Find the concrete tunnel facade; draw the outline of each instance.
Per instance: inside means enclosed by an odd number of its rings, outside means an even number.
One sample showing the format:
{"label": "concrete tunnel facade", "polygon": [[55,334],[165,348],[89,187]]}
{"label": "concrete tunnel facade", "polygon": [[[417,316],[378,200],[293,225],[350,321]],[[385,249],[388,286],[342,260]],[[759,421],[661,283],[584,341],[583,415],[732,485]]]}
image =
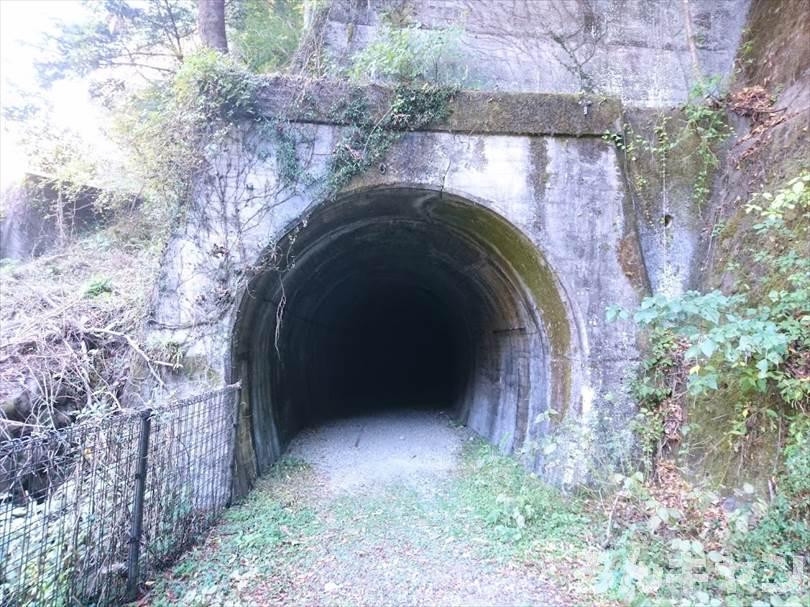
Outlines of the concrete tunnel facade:
{"label": "concrete tunnel facade", "polygon": [[[566,487],[587,481],[588,470],[606,447],[621,455],[633,446],[628,423],[635,410],[623,387],[638,358],[637,336],[631,323],[607,325],[604,311],[611,303],[633,308],[648,289],[634,210],[614,147],[600,136],[618,115],[616,103],[604,102],[587,114],[570,97],[504,95],[497,105],[466,92],[453,123],[434,131],[407,133],[389,150],[383,167],[369,169],[334,196],[281,181],[272,139],[216,157],[166,251],[152,312],[150,340],[176,343],[184,351],[183,368],[165,379],[165,388],[180,396],[238,381],[242,384],[235,443],[235,495],[244,494],[281,453],[297,431],[331,417],[384,406],[440,407],[505,452],[520,453],[525,464],[549,481]],[[299,157],[312,159],[308,168],[315,183],[328,169],[326,162],[342,135],[341,125],[302,122]],[[496,107],[547,107],[519,134],[510,134]],[[461,109],[481,102],[493,119],[468,121]]]}

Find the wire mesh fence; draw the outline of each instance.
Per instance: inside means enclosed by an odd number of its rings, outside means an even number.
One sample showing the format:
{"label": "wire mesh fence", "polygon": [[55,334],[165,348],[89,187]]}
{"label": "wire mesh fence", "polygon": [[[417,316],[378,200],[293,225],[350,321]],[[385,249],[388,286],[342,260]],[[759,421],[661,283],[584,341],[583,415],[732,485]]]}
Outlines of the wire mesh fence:
{"label": "wire mesh fence", "polygon": [[211,525],[230,500],[233,452],[238,386],[231,386],[156,409],[113,416],[93,423],[78,424],[65,430],[0,443],[0,607],[35,605],[115,604],[132,597],[139,583],[170,562]]}

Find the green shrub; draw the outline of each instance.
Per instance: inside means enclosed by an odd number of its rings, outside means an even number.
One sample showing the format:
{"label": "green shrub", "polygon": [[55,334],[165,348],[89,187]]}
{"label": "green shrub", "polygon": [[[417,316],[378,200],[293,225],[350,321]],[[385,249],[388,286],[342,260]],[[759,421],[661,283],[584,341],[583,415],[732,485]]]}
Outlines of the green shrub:
{"label": "green shrub", "polygon": [[663,406],[686,396],[679,386],[682,377],[695,400],[702,401],[711,393],[722,397],[713,399],[719,409],[712,421],[731,418],[730,424],[712,430],[737,441],[763,424],[775,429],[776,438],[789,426],[781,471],[772,482],[770,503],[760,499],[745,507],[755,491],[749,486],[743,506],[729,516],[728,524],[711,533],[687,524],[690,517],[667,511],[662,518],[658,504],[648,496],[636,496],[641,519],[629,523],[604,559],[599,591],[633,605],[799,606],[808,604],[806,589],[790,569],[810,557],[810,381],[807,375],[807,362],[810,358],[810,257],[807,250],[810,231],[810,173],[804,172],[776,192],[756,195],[746,209],[759,216],[749,246],[757,283],[730,294],[689,292],[675,297],[655,296],[646,298],[634,313],[613,306],[607,317],[629,319],[650,330],[650,348],[632,392],[642,408],[637,430],[643,441],[655,443],[663,433]]}
{"label": "green shrub", "polygon": [[410,83],[417,81],[424,81],[443,84],[459,85],[466,75],[462,69],[457,66],[459,55],[459,43],[463,30],[455,26],[442,29],[427,29],[415,24],[399,27],[386,24],[381,27],[378,37],[353,57],[349,75],[354,80],[377,80]]}
{"label": "green shrub", "polygon": [[233,29],[229,34],[233,54],[252,72],[261,73],[276,71],[288,65],[297,48],[303,28],[303,0],[241,0],[232,4],[233,14],[230,21]]}
{"label": "green shrub", "polygon": [[[806,406],[810,394],[810,383],[799,368],[810,351],[810,258],[801,247],[806,246],[807,226],[810,222],[810,173],[805,173],[791,181],[774,195],[762,194],[748,208],[763,219],[753,227],[761,239],[778,241],[775,246],[763,246],[755,255],[755,260],[761,267],[764,284],[774,284],[766,293],[752,289],[729,295],[716,290],[705,294],[693,291],[674,297],[659,295],[646,298],[632,316],[636,323],[653,331],[653,336],[672,335],[685,340],[689,346],[683,355],[690,364],[688,383],[691,394],[698,395],[732,384],[743,397],[775,390],[791,410]],[[631,317],[628,312],[617,307],[608,309],[608,319]],[[779,415],[773,410],[768,416]]]}

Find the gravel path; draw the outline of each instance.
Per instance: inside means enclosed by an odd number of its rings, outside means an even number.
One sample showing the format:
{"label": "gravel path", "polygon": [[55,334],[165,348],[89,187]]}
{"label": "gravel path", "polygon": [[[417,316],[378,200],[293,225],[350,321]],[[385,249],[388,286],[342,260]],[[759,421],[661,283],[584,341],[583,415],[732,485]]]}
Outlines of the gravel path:
{"label": "gravel path", "polygon": [[382,484],[402,483],[411,486],[421,486],[434,483],[437,476],[445,476],[457,468],[462,443],[469,435],[464,429],[451,427],[449,418],[441,411],[393,410],[387,412],[330,421],[319,427],[303,431],[292,442],[288,450],[290,455],[308,463],[327,483],[324,488],[332,493],[367,490],[377,488]]}
{"label": "gravel path", "polygon": [[540,567],[515,558],[485,538],[484,522],[473,514],[475,508],[458,495],[458,481],[463,478],[462,446],[473,437],[438,411],[397,411],[327,422],[323,426],[302,432],[291,444],[284,463],[262,481],[245,504],[232,508],[203,544],[184,557],[169,574],[156,581],[154,592],[142,603],[154,605],[221,606],[261,605],[432,606],[564,606],[577,605]]}
{"label": "gravel path", "polygon": [[[395,410],[333,421],[301,433],[290,445],[289,454],[310,464],[321,488],[317,500],[327,531],[321,536],[324,541],[304,583],[290,589],[283,602],[307,605],[498,605],[559,605],[548,582],[535,572],[511,563],[497,563],[480,558],[472,546],[446,533],[447,513],[442,498],[458,468],[463,442],[472,438],[470,431],[453,425],[447,415],[437,411]],[[348,529],[342,510],[351,509]]]}

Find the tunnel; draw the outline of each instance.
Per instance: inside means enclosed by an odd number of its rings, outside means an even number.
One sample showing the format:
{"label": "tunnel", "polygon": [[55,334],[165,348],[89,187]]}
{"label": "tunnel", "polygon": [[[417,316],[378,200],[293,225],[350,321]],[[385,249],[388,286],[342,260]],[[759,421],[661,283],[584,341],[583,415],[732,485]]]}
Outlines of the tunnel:
{"label": "tunnel", "polygon": [[513,451],[534,433],[544,431],[533,422],[552,402],[569,399],[566,362],[571,339],[566,308],[557,280],[532,243],[497,213],[475,202],[420,188],[385,188],[353,193],[315,208],[292,227],[255,265],[254,274],[243,294],[233,338],[233,376],[241,382],[257,473],[261,473],[274,461],[298,431],[331,418],[400,407],[442,409],[505,451]]}

